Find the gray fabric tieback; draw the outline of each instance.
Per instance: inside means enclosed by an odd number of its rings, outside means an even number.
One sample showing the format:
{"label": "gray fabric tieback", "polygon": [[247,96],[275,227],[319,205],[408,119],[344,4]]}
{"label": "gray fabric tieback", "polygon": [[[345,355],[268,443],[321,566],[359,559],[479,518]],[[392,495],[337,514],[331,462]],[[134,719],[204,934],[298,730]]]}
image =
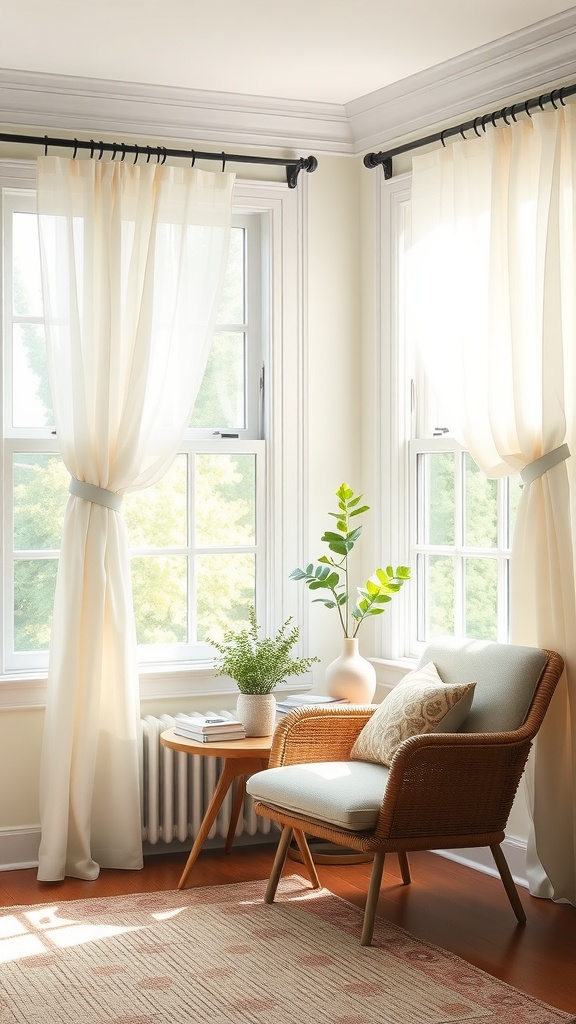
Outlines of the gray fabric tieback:
{"label": "gray fabric tieback", "polygon": [[524,484],[529,484],[555,466],[570,457],[570,451],[567,443],[564,443],[526,466],[520,473],[521,478]]}
{"label": "gray fabric tieback", "polygon": [[105,506],[117,512],[120,511],[123,499],[122,495],[89,483],[84,482],[72,477],[69,486],[69,492],[86,500],[95,503]]}

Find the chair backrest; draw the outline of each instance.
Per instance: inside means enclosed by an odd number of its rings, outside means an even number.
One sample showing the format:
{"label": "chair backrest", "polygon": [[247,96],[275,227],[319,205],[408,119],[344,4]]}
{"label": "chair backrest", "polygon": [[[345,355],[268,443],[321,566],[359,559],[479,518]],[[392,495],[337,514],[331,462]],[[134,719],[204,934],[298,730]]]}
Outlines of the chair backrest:
{"label": "chair backrest", "polygon": [[549,657],[548,652],[537,648],[468,639],[463,640],[450,637],[442,637],[432,641],[427,645],[419,664],[434,663],[442,680],[449,683],[476,682],[472,707],[459,731],[468,733],[487,732],[507,732],[520,728],[524,723]]}

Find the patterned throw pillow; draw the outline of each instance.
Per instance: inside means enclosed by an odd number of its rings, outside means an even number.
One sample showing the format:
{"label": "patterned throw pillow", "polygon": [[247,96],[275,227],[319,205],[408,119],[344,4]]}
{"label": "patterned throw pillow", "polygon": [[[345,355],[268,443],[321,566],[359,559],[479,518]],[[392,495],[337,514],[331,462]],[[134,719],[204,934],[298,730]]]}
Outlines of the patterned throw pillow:
{"label": "patterned throw pillow", "polygon": [[435,732],[456,732],[470,711],[476,683],[447,684],[442,681],[434,664],[430,663],[409,673],[384,699],[360,733],[351,751],[351,758],[389,765],[399,745],[406,739],[414,735]]}

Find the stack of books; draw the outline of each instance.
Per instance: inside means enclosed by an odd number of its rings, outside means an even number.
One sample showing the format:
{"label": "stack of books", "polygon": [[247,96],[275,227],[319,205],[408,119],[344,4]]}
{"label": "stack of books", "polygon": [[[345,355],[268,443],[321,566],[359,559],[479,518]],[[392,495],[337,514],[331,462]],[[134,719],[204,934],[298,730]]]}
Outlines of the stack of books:
{"label": "stack of books", "polygon": [[246,734],[241,722],[228,713],[217,714],[213,712],[201,713],[194,712],[189,715],[180,713],[175,716],[174,734],[200,742],[218,742],[245,738]]}
{"label": "stack of books", "polygon": [[345,698],[338,698],[327,695],[320,695],[309,694],[305,695],[295,695],[286,697],[281,701],[277,701],[276,708],[277,714],[280,718],[288,712],[300,707],[307,706],[329,706],[337,704],[349,703]]}

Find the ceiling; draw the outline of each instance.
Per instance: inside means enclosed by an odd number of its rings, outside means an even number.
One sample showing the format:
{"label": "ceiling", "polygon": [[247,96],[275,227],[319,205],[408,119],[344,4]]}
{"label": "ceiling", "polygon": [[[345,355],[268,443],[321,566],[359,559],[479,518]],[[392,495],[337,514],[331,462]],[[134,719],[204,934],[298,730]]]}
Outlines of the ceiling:
{"label": "ceiling", "polygon": [[56,0],[2,0],[1,6],[0,68],[247,95],[343,104],[572,8],[563,0],[356,0],[204,0]]}

